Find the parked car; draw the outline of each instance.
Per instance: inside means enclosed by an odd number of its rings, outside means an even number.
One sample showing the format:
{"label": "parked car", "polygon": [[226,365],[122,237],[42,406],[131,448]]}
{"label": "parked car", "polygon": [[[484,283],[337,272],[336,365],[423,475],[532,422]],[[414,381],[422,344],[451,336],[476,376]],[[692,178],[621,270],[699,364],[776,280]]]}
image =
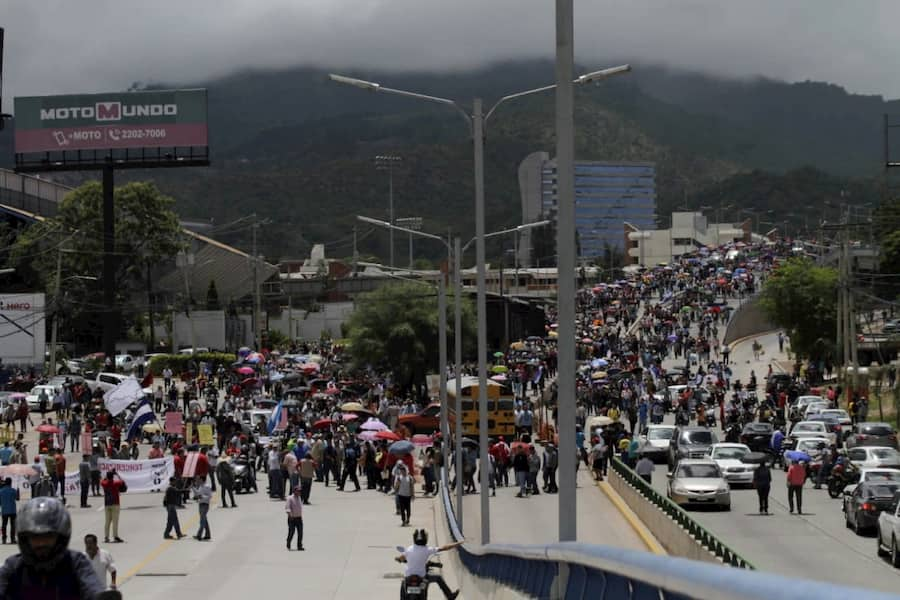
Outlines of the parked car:
{"label": "parked car", "polygon": [[693,426],[681,426],[674,429],[669,445],[668,465],[671,472],[680,460],[686,458],[703,458],[711,445],[718,442],[717,436],[709,428]]}
{"label": "parked car", "polygon": [[129,373],[133,371],[141,365],[144,364],[144,357],[136,357],[129,354],[120,354],[115,357],[116,369]]}
{"label": "parked car", "polygon": [[666,462],[669,450],[669,444],[676,426],[670,425],[655,424],[648,426],[646,434],[642,436],[640,452],[655,462]]}
{"label": "parked car", "polygon": [[880,513],[889,508],[895,495],[900,488],[900,482],[867,482],[856,486],[852,491],[848,489],[843,496],[843,511],[845,515],[845,523],[848,528],[852,528],[857,534],[877,527]]}
{"label": "parked car", "polygon": [[707,459],[694,459],[686,458],[681,460],[669,479],[667,489],[667,496],[678,505],[705,504],[722,507],[726,510],[730,510],[731,502],[729,486],[719,467],[714,461]]}
{"label": "parked car", "polygon": [[94,379],[87,380],[87,384],[92,393],[98,389],[100,389],[104,393],[114,388],[127,379],[132,377],[131,375],[127,375],[120,373],[102,372],[97,374]]}
{"label": "parked car", "polygon": [[877,530],[877,554],[882,557],[890,552],[891,562],[894,567],[900,567],[900,492],[894,495],[890,504],[878,515]]}
{"label": "parked car", "polygon": [[879,446],[890,447],[898,449],[897,435],[892,425],[881,422],[863,422],[855,425],[846,440],[846,446],[849,448],[860,446]]}
{"label": "parked car", "polygon": [[711,446],[708,451],[707,456],[717,464],[729,484],[747,485],[752,484],[755,465],[744,463],[741,459],[752,451],[746,444],[726,443],[718,443]]}
{"label": "parked car", "polygon": [[746,424],[743,429],[740,436],[741,443],[747,445],[752,451],[759,452],[764,452],[768,450],[775,429],[771,423],[761,422],[752,422]]}
{"label": "parked car", "polygon": [[872,482],[900,482],[900,469],[878,468],[861,468],[860,471],[859,483]]}
{"label": "parked car", "polygon": [[860,446],[847,450],[847,456],[851,463],[860,468],[883,468],[900,469],[900,452],[893,448],[888,447],[866,446]]}
{"label": "parked car", "polygon": [[48,400],[47,407],[48,410],[52,410],[52,403],[55,396],[61,389],[62,387],[48,384],[43,384],[33,387],[26,396],[26,401],[30,410],[35,411],[39,410],[40,406],[39,399],[42,390],[46,392]]}
{"label": "parked car", "polygon": [[398,417],[399,424],[404,426],[413,434],[419,433],[426,434],[431,434],[440,430],[440,403],[433,403],[422,410],[413,414],[401,415]]}
{"label": "parked car", "polygon": [[836,436],[834,432],[830,431],[828,425],[822,421],[800,421],[790,431],[789,437],[795,441],[804,437],[823,437],[829,440],[829,445],[836,442]]}

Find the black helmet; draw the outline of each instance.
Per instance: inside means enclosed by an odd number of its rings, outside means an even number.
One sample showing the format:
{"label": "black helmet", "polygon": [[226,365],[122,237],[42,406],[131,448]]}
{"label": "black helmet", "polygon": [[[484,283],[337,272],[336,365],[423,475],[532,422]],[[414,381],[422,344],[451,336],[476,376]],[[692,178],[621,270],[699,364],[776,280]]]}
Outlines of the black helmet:
{"label": "black helmet", "polygon": [[[54,497],[39,497],[29,500],[18,514],[17,522],[18,530],[18,544],[25,563],[40,570],[51,570],[65,554],[69,544],[72,529],[70,516],[64,504],[58,499]],[[58,537],[49,552],[35,552],[31,543],[32,536],[52,533]]]}
{"label": "black helmet", "polygon": [[413,534],[413,540],[415,545],[423,546],[427,545],[428,541],[428,535],[426,529],[416,529]]}

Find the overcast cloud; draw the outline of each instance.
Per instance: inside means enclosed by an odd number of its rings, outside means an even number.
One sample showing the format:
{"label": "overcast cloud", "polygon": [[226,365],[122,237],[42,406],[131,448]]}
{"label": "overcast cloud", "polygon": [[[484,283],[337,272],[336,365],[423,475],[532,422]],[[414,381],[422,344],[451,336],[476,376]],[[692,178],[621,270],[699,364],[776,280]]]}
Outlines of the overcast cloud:
{"label": "overcast cloud", "polygon": [[[242,68],[323,65],[339,68],[365,67],[437,70],[468,67],[508,58],[552,57],[554,47],[554,0],[1,0],[0,25],[6,28],[4,107],[10,109],[13,95],[124,90],[132,81],[201,82]],[[792,81],[811,79],[837,83],[854,92],[900,97],[898,70],[900,6],[899,0],[779,0],[576,0],[576,54],[581,63],[602,66],[623,58],[638,62],[667,64],[737,77],[761,75]]]}

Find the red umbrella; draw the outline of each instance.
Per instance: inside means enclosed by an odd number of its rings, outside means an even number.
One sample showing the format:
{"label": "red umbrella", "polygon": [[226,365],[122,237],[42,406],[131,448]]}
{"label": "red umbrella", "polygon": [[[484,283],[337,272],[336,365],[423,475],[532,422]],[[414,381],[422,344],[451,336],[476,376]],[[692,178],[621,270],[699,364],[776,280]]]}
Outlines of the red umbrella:
{"label": "red umbrella", "polygon": [[374,438],[376,439],[394,441],[398,441],[401,439],[399,435],[391,431],[379,431],[375,433]]}
{"label": "red umbrella", "polygon": [[334,422],[330,419],[326,418],[325,419],[321,419],[317,421],[313,424],[313,429],[324,429],[330,427]]}
{"label": "red umbrella", "polygon": [[529,444],[519,441],[514,441],[510,446],[512,453],[516,453],[520,447],[526,454],[529,450]]}
{"label": "red umbrella", "polygon": [[330,388],[326,388],[323,393],[327,394],[328,395],[334,395],[340,393],[340,389],[336,387],[332,387]]}
{"label": "red umbrella", "polygon": [[341,417],[343,421],[357,420],[359,418],[358,415],[350,413],[342,413]]}
{"label": "red umbrella", "polygon": [[42,433],[47,433],[56,434],[60,432],[59,428],[53,425],[47,424],[41,424],[35,428],[36,431]]}
{"label": "red umbrella", "polygon": [[256,371],[251,367],[244,366],[237,369],[238,374],[248,375],[252,375]]}
{"label": "red umbrella", "polygon": [[241,386],[245,387],[249,387],[257,385],[260,381],[256,378],[251,377],[251,378],[244,379],[241,383]]}
{"label": "red umbrella", "polygon": [[434,441],[432,437],[425,434],[414,434],[411,440],[413,444],[417,447],[427,447],[432,445]]}

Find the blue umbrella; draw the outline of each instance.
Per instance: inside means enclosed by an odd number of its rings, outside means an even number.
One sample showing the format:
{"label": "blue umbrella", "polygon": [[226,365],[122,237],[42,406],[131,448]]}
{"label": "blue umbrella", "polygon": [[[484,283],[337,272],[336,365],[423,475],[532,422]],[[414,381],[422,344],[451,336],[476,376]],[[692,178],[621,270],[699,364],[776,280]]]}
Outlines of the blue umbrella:
{"label": "blue umbrella", "polygon": [[813,461],[807,453],[800,451],[795,450],[785,451],[784,455],[787,459],[792,461],[809,462]]}
{"label": "blue umbrella", "polygon": [[599,368],[608,366],[608,361],[602,358],[597,358],[593,360],[592,359],[591,363],[591,367],[595,368]]}
{"label": "blue umbrella", "polygon": [[413,453],[414,447],[413,443],[407,440],[401,440],[396,442],[395,442],[389,446],[388,451],[392,454],[397,455],[401,455]]}
{"label": "blue umbrella", "polygon": [[238,356],[242,358],[249,354],[250,354],[251,350],[250,348],[245,346],[246,347],[241,347],[238,351]]}

